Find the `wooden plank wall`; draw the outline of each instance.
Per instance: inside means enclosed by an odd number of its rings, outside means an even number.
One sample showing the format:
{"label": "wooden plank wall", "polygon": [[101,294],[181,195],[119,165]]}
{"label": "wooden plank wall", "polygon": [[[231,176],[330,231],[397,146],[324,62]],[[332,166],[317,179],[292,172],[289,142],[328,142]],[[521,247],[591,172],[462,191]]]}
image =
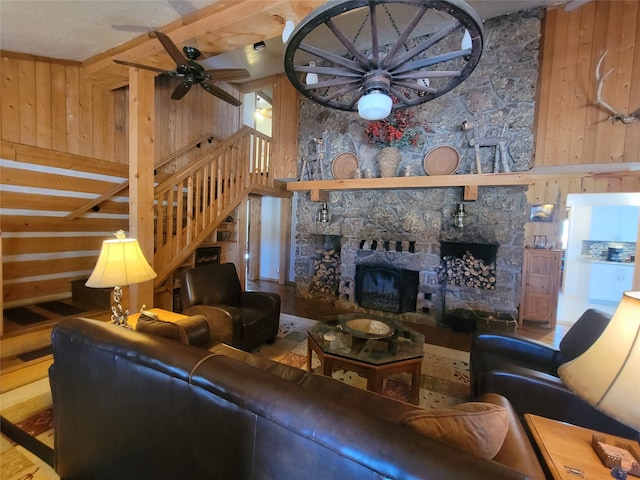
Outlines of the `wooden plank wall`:
{"label": "wooden plank wall", "polygon": [[633,1],[594,1],[568,13],[561,6],[547,11],[542,32],[541,63],[538,91],[535,167],[640,162],[640,122],[628,125],[608,121],[609,113],[593,104],[596,96],[595,68],[602,53],[607,52],[602,71],[613,70],[604,83],[602,97],[619,111],[628,114],[640,108],[640,2]]}
{"label": "wooden plank wall", "polygon": [[2,96],[0,102],[0,131],[2,140],[71,154],[123,163],[127,164],[127,146],[126,142],[127,122],[127,89],[109,92],[82,80],[82,68],[78,63],[53,61],[29,56],[2,52],[1,62],[2,70]]}
{"label": "wooden plank wall", "polygon": [[535,167],[553,167],[558,173],[555,177],[543,176],[528,191],[527,197],[530,204],[552,203],[557,206],[554,223],[527,223],[525,230],[525,242],[530,242],[533,235],[547,235],[548,240],[560,245],[562,230],[562,221],[566,219],[566,196],[573,193],[640,192],[640,172],[634,172],[598,175],[587,177],[582,174],[568,175],[569,169],[589,170],[589,166],[611,164],[613,169],[623,164],[640,162],[640,122],[628,125],[608,121],[608,113],[592,105],[596,93],[595,67],[602,52],[608,51],[604,64],[604,70],[614,69],[604,84],[603,97],[622,112],[629,113],[640,108],[640,3],[635,1],[594,1],[568,13],[561,7],[547,11],[543,28],[543,43],[541,51],[541,67],[538,91]]}
{"label": "wooden plank wall", "polygon": [[3,300],[5,308],[22,304],[68,297],[71,291],[71,280],[88,277],[93,268],[103,240],[112,237],[112,233],[119,229],[128,230],[128,192],[100,205],[100,212],[91,212],[77,219],[70,221],[63,218],[91,196],[96,196],[128,178],[128,167],[122,164],[2,141],[0,166],[2,187],[0,192],[3,265]]}
{"label": "wooden plank wall", "polygon": [[638,172],[607,174],[587,177],[574,176],[548,177],[537,179],[526,195],[530,204],[545,204],[550,203],[556,205],[554,223],[546,223],[528,222],[525,227],[525,243],[532,242],[533,235],[547,235],[548,241],[555,243],[557,247],[561,247],[562,223],[567,217],[566,211],[568,194],[585,193],[609,193],[640,192],[640,175]]}
{"label": "wooden plank wall", "polygon": [[[101,205],[99,212],[89,212],[69,222],[64,216],[128,178],[128,92],[127,88],[109,92],[83,81],[81,67],[71,63],[1,52],[2,98],[0,102],[0,200],[3,276],[2,300],[4,308],[71,296],[71,280],[88,277],[95,263],[102,241],[119,228],[128,231],[128,191]],[[217,99],[200,88],[193,88],[180,102],[169,99],[177,79],[158,79],[156,91],[156,160],[164,158],[194,140],[210,134],[222,139],[238,130],[241,117],[239,109]],[[215,142],[186,152],[169,165],[174,169],[214,147]],[[226,89],[232,94],[240,95],[233,86]]]}

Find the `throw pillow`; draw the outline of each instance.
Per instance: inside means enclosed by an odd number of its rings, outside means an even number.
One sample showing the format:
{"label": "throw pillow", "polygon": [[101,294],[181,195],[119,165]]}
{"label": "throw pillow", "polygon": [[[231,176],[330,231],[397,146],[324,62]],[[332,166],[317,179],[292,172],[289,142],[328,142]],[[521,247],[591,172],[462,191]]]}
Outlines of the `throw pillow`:
{"label": "throw pillow", "polygon": [[469,402],[446,409],[432,410],[416,410],[405,414],[401,420],[401,424],[406,425],[422,434],[459,448],[480,457],[491,459],[500,451],[509,427],[509,418],[507,410],[503,407],[489,403],[477,402]]}

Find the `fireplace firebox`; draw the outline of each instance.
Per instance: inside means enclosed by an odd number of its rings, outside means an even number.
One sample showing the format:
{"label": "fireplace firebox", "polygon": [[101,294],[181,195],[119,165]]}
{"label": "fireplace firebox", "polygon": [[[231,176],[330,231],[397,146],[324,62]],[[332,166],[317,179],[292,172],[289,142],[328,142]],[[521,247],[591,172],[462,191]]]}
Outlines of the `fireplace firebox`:
{"label": "fireplace firebox", "polygon": [[410,270],[396,268],[388,265],[365,264],[356,266],[355,291],[356,300],[361,307],[396,313],[415,311],[416,307],[419,279],[419,272]]}

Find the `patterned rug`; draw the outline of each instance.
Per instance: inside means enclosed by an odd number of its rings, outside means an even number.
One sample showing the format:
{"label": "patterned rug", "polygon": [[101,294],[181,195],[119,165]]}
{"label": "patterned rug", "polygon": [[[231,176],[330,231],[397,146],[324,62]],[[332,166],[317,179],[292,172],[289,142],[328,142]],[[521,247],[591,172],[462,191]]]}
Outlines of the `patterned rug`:
{"label": "patterned rug", "polygon": [[[53,430],[51,402],[51,395],[47,378],[6,393],[2,395],[1,416],[23,431],[38,442],[44,443],[44,448],[53,448]],[[59,478],[51,466],[23,446],[17,444],[3,433],[0,439],[0,478],[10,480],[21,480],[25,479],[42,480],[57,479]],[[34,446],[35,441],[31,440],[24,445]],[[33,451],[41,451],[38,445]]]}
{"label": "patterned rug", "polygon": [[[425,343],[420,385],[420,406],[427,409],[445,408],[470,400],[469,360],[469,353]],[[275,342],[271,345],[264,345],[253,351],[254,354],[272,359],[288,365],[307,370],[307,330],[314,325],[316,321],[281,313],[280,329]],[[387,396],[402,401],[408,401],[411,378],[407,373],[393,376],[385,382],[383,393]],[[360,388],[366,388],[366,379],[352,372],[337,369],[332,377]],[[312,361],[312,370],[319,372],[320,362],[314,354]]]}
{"label": "patterned rug", "polygon": [[[420,385],[420,406],[427,409],[444,408],[468,401],[470,397],[469,364],[469,353],[429,344],[425,344]],[[51,395],[47,378],[2,395],[0,415],[47,446],[53,448],[54,433],[52,420]],[[257,348],[252,353],[307,371],[307,330],[314,325],[315,321],[282,313],[279,332],[274,343]],[[31,461],[32,454],[3,436],[2,440],[1,479],[38,478],[58,478],[45,463],[36,464]],[[399,401],[408,401],[411,378],[407,373],[393,376],[385,381],[384,394]],[[334,378],[359,388],[366,388],[366,380],[355,373],[343,370],[338,370],[333,373]],[[319,371],[319,361],[314,354],[312,365],[313,371]],[[5,468],[10,472],[22,472],[5,476]],[[36,470],[40,476],[32,476]]]}

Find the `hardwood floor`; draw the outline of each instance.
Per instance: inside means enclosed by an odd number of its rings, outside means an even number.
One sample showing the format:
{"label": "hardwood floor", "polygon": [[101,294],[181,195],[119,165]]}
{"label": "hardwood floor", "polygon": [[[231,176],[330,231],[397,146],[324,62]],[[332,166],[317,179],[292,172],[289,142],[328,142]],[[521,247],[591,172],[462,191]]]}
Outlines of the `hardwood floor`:
{"label": "hardwood floor", "polygon": [[[0,341],[2,345],[2,357],[0,365],[0,392],[5,392],[22,384],[31,382],[44,377],[52,360],[49,347],[51,328],[62,318],[49,316],[44,321],[24,326],[6,319],[5,333]],[[332,302],[299,298],[295,294],[295,284],[280,285],[274,281],[261,280],[248,282],[247,290],[277,292],[281,297],[282,305],[281,312],[310,319],[321,320],[329,316],[341,313],[354,313],[350,310],[341,310]],[[408,322],[407,325],[425,335],[428,343],[463,351],[470,351],[473,333],[455,332],[449,328]],[[556,347],[571,325],[557,324],[554,330],[535,322],[526,322],[517,328],[517,333]],[[103,311],[88,311],[77,315],[94,318]],[[20,342],[20,350],[12,345]],[[13,349],[20,353],[12,353]],[[25,345],[32,346],[25,349]]]}
{"label": "hardwood floor", "polygon": [[[349,310],[340,310],[331,302],[299,298],[295,296],[295,284],[281,285],[274,281],[260,280],[247,282],[247,290],[272,292],[280,294],[282,301],[282,312],[311,319],[320,320],[328,316],[340,313],[353,313]],[[449,328],[411,323],[407,325],[424,334],[430,343],[458,350],[469,351],[473,334],[453,331]],[[554,331],[537,322],[526,322],[517,329],[517,333],[553,346],[557,347],[570,326],[557,324]]]}

